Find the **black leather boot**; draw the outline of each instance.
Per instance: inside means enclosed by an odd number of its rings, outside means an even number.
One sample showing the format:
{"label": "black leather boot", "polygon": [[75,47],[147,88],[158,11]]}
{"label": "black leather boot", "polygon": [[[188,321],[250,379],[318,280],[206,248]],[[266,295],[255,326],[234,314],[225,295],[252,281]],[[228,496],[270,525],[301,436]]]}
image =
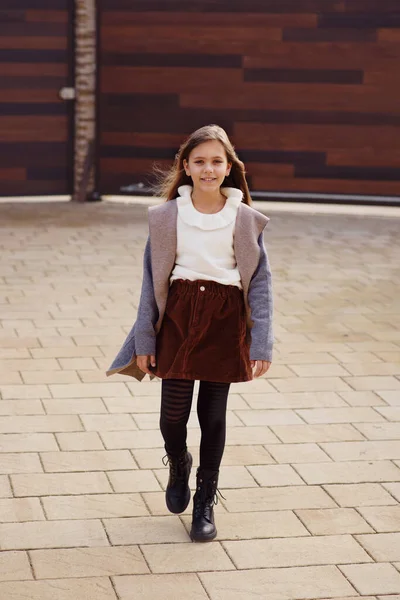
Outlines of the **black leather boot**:
{"label": "black leather boot", "polygon": [[186,449],[178,456],[166,455],[169,465],[169,479],[166,491],[166,504],[169,511],[175,514],[182,513],[188,506],[190,499],[190,489],[188,484],[192,465],[192,456]]}
{"label": "black leather boot", "polygon": [[200,542],[205,542],[213,540],[217,534],[217,530],[215,525],[213,508],[217,501],[217,488],[219,472],[217,471],[203,470],[197,469],[197,483],[196,492],[193,498],[193,515],[190,536],[193,541]]}

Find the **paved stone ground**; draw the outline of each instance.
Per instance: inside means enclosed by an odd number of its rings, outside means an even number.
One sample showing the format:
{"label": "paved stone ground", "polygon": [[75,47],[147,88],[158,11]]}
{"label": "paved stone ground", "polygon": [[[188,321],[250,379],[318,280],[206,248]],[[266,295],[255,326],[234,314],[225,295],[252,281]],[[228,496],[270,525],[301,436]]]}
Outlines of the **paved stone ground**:
{"label": "paved stone ground", "polygon": [[[0,347],[0,598],[10,600],[174,600],[178,596],[185,599],[242,600],[253,598],[280,600],[373,597],[383,600],[400,600],[400,281],[399,220],[348,216],[272,215],[267,241],[274,274],[277,343],[274,363],[267,377],[250,383],[233,385],[229,403],[227,444],[221,476],[222,502],[215,508],[219,534],[213,544],[192,544],[189,539],[190,509],[181,517],[169,515],[163,502],[167,470],[162,464],[162,439],[158,430],[159,382],[138,383],[125,377],[105,378],[104,372],[134,319],[140,291],[141,256],[146,236],[145,208],[109,204],[69,205],[0,205],[1,240],[0,301],[1,312]],[[189,441],[197,464],[199,433],[194,412],[190,421]]]}

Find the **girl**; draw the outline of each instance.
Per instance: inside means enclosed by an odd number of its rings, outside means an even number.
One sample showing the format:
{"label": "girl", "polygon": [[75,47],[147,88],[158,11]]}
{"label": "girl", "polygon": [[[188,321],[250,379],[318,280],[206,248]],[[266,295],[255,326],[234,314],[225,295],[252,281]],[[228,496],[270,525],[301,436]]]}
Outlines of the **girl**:
{"label": "girl", "polygon": [[270,270],[262,234],[269,219],[252,208],[243,163],[239,160],[225,131],[217,125],[208,125],[194,132],[181,146],[172,169],[166,176],[158,192],[168,200],[163,204],[149,209],[149,237],[145,248],[143,281],[137,320],[107,374],[121,373],[131,375],[141,381],[145,374],[162,379],[160,425],[169,464],[169,478],[166,494],[167,508],[174,513],[182,513],[190,501],[189,478],[193,459],[186,446],[188,420],[190,413],[195,379],[200,381],[197,410],[201,430],[200,459],[190,535],[193,541],[210,541],[216,536],[213,508],[216,498],[219,470],[225,444],[227,398],[231,383],[248,381],[265,373],[270,368],[272,353],[272,295]]}

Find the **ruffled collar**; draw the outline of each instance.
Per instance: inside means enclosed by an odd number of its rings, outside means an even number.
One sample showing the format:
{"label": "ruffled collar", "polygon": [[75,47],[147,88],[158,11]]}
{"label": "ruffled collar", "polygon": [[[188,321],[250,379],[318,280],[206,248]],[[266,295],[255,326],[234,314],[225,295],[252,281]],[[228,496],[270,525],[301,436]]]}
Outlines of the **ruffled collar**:
{"label": "ruffled collar", "polygon": [[177,199],[178,213],[181,219],[188,225],[194,226],[204,230],[213,230],[225,227],[235,221],[238,208],[242,201],[243,195],[242,191],[236,188],[227,187],[221,188],[221,191],[227,198],[225,205],[218,213],[210,214],[201,213],[195,208],[192,202],[191,195],[193,188],[189,185],[183,185],[178,188],[179,197]]}

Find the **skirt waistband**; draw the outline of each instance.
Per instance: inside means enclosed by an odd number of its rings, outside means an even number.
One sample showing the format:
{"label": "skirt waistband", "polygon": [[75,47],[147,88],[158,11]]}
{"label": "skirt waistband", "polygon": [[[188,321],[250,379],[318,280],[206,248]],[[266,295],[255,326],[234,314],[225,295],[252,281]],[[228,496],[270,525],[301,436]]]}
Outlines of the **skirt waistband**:
{"label": "skirt waistband", "polygon": [[223,297],[234,295],[241,297],[243,296],[243,292],[238,286],[222,284],[218,282],[207,280],[195,280],[195,281],[180,279],[172,281],[170,288],[171,293],[196,295],[199,294],[208,294],[217,295]]}

